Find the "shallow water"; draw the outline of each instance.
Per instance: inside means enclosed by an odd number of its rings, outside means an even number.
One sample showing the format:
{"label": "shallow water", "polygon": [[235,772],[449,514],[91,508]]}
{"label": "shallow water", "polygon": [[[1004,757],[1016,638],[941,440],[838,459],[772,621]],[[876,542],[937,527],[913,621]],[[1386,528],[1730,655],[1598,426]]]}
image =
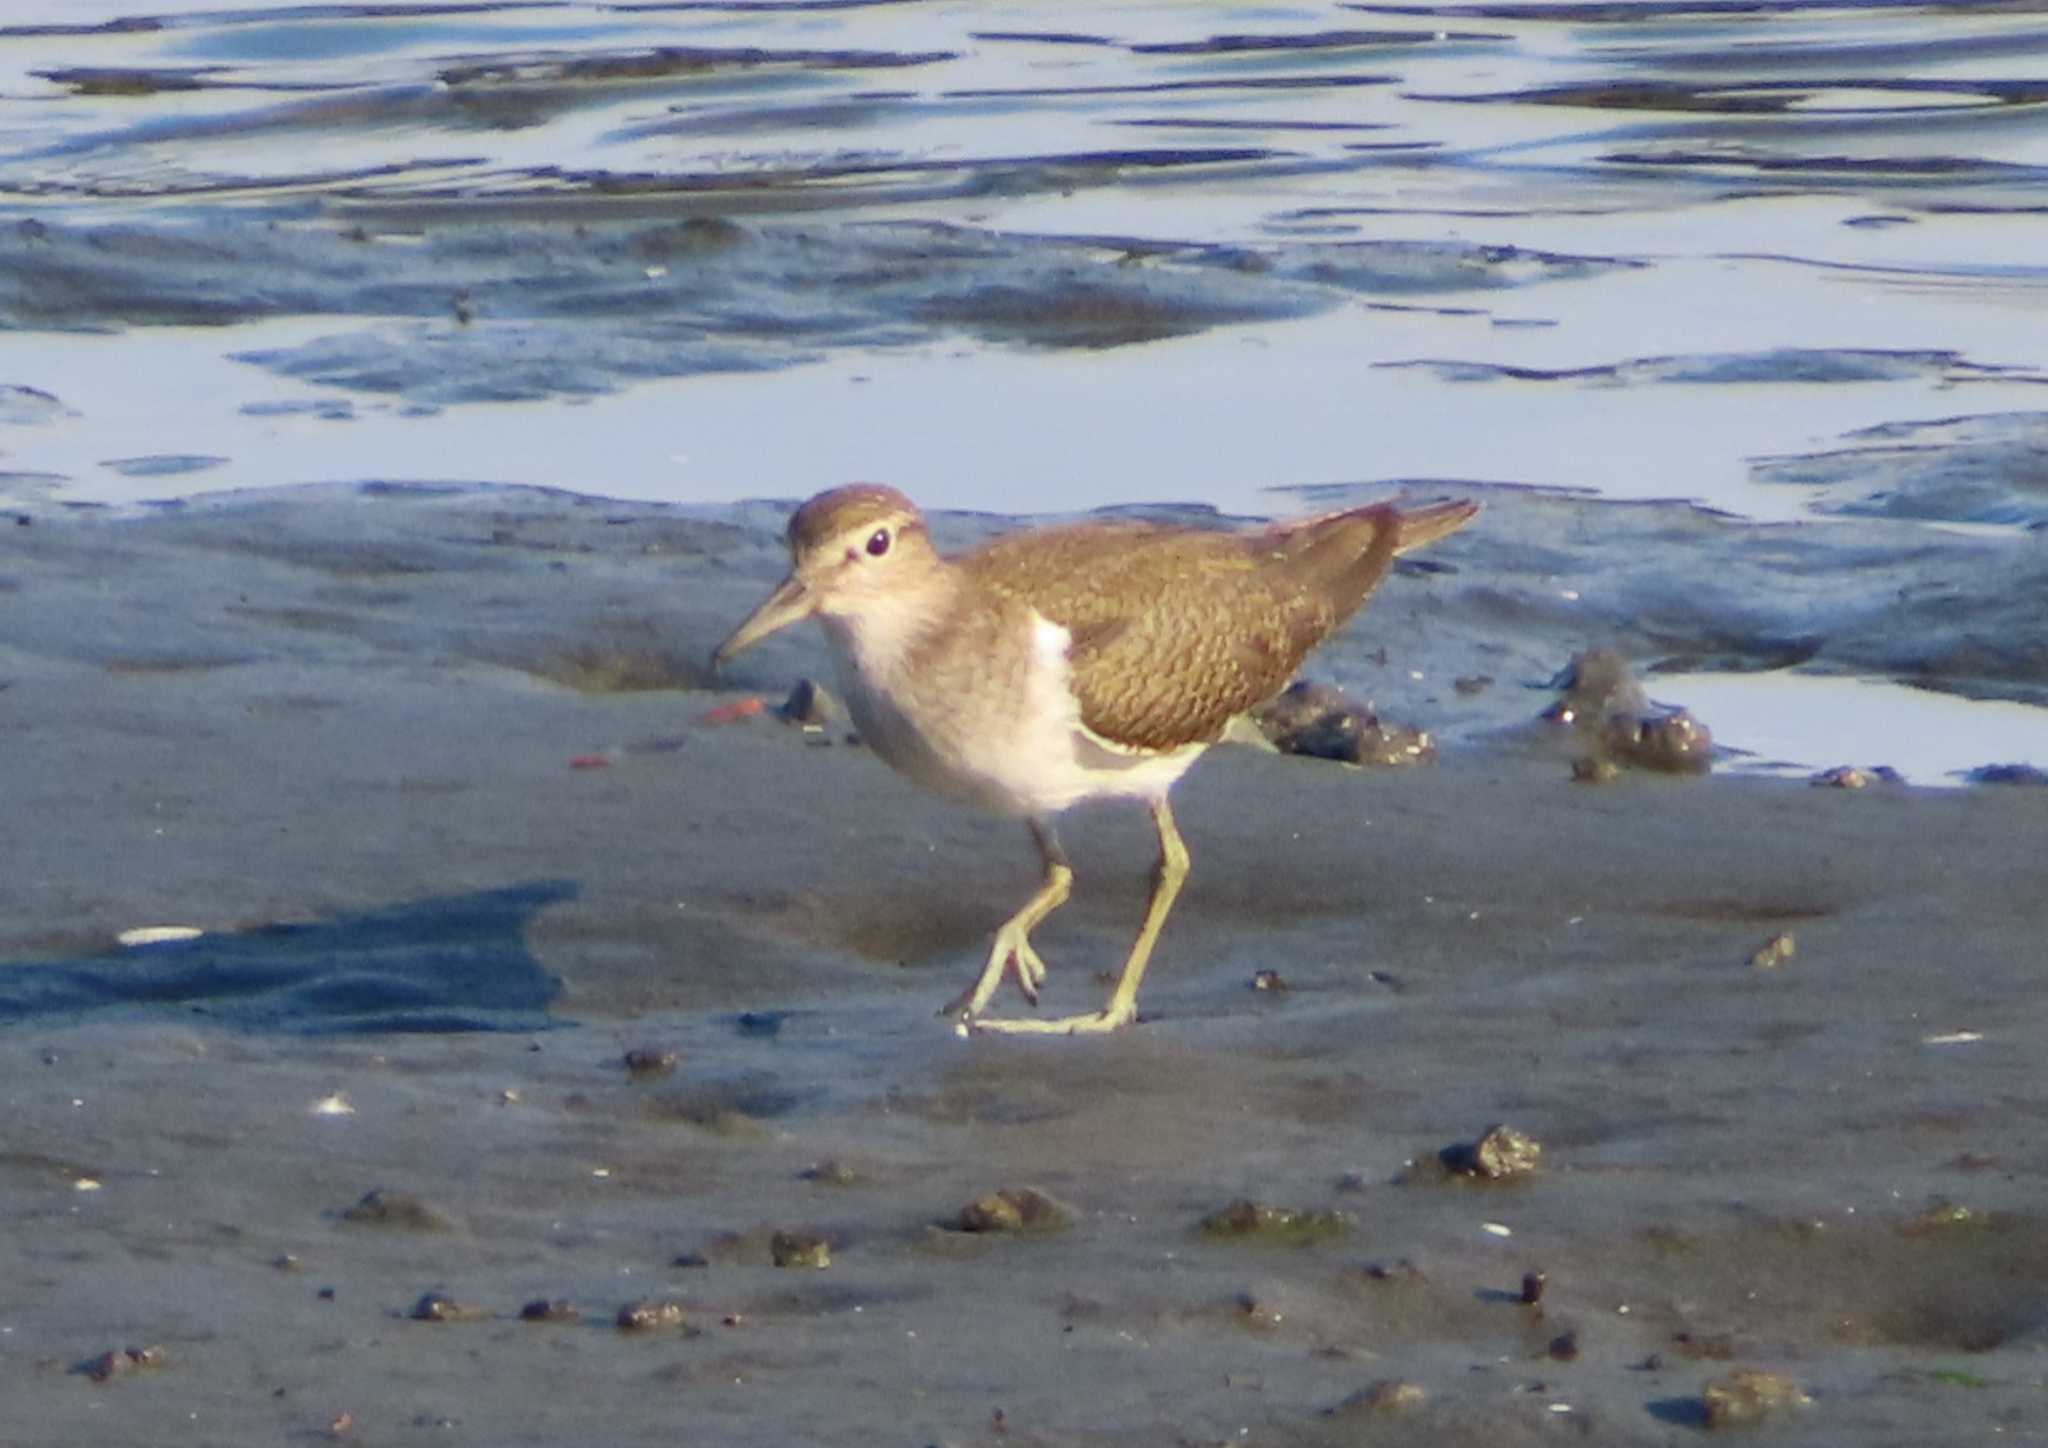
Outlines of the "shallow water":
{"label": "shallow water", "polygon": [[[1982,649],[1820,647],[1792,664],[2038,704],[2047,598],[2036,561],[2048,512],[2048,272],[2039,244],[2048,161],[2048,17],[2038,5],[1652,3],[1425,6],[948,5],[906,3],[244,7],[72,5],[0,24],[1,503],[20,509],[362,478],[525,483],[635,499],[695,502],[798,496],[847,477],[887,477],[929,505],[1029,513],[1144,501],[1284,512],[1304,487],[1537,483],[1615,499],[1690,499],[1756,521],[1859,515],[1882,525],[1889,588],[1968,591],[1971,564],[1928,524],[1995,525],[2020,593],[1939,628],[1992,630]],[[1765,569],[1761,596],[1724,590],[1710,551],[1660,553],[1672,594],[1710,600],[1696,632],[1744,635],[1754,612],[1806,639],[1855,629]],[[1871,693],[1905,768],[1924,779],[1953,767],[1949,727]],[[1641,662],[1683,670],[1698,648],[1622,614],[1554,640],[1559,649],[1628,641]],[[1723,739],[1769,750],[1794,696],[1753,687],[1717,695]],[[1624,567],[1599,521],[1566,542],[1582,572]],[[1869,568],[1815,538],[1804,565]]]}

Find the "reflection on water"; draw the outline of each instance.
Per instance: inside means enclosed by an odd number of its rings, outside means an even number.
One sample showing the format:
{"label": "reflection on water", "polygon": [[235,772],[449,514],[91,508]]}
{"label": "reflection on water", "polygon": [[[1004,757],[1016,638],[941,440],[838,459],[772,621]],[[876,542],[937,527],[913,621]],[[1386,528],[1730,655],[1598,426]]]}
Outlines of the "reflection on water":
{"label": "reflection on water", "polygon": [[1743,753],[1722,766],[1739,770],[1804,775],[1845,763],[1868,771],[1904,759],[1898,769],[1910,783],[1924,785],[1957,785],[1968,771],[2005,760],[2048,759],[2048,710],[2013,703],[1970,701],[1874,680],[1789,674],[1722,674],[1663,675],[1651,681],[1657,697],[1683,702],[1700,717],[1727,721],[1716,742]]}
{"label": "reflection on water", "polygon": [[[265,6],[78,0],[35,22],[0,14],[0,318],[0,497],[18,506],[373,476],[529,482],[688,502],[802,492],[851,476],[889,476],[932,504],[1034,511],[1175,498],[1264,511],[1272,488],[1412,479],[1584,487],[1609,498],[1693,497],[1752,518],[1856,514],[1912,543],[1930,523],[2008,524],[1983,546],[2039,550],[2048,280],[2039,240],[2048,154],[2048,17],[2035,5],[1780,0],[1257,6],[1170,1],[1086,8],[1050,3],[553,3]],[[1904,563],[1912,587],[1940,591],[1963,557],[1938,543]]]}

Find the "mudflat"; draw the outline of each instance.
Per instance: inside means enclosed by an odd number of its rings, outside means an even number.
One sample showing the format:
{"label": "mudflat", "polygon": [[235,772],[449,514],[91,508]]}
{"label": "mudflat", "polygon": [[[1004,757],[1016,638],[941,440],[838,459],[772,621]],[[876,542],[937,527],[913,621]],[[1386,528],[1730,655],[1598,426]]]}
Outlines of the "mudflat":
{"label": "mudflat", "polygon": [[[9,829],[0,889],[0,1266],[0,1444],[605,1442],[1011,1444],[1690,1442],[1754,1408],[1775,1442],[1916,1442],[2039,1431],[2048,1325],[2045,800],[2040,790],[1819,789],[1771,779],[1573,781],[1557,756],[1481,737],[1423,768],[1379,771],[1218,749],[1175,795],[1194,868],[1147,980],[1140,1026],[1107,1039],[960,1039],[937,1017],[1034,879],[1026,832],[923,797],[853,743],[729,706],[821,667],[816,640],[779,641],[724,681],[700,661],[780,570],[772,506],[705,515],[473,494],[368,497],[313,491],[114,519],[54,511],[10,528],[0,566],[0,787]],[[1143,811],[1099,809],[1066,825],[1077,896],[1040,931],[1052,1011],[1092,1009],[1135,924],[1152,849]],[[1442,685],[1469,662],[1431,626],[1465,585],[1456,571],[1399,577],[1335,646]],[[1541,1144],[1534,1170],[1488,1181],[1459,1150],[1503,1123]],[[167,925],[203,934],[123,948],[121,932]]]}

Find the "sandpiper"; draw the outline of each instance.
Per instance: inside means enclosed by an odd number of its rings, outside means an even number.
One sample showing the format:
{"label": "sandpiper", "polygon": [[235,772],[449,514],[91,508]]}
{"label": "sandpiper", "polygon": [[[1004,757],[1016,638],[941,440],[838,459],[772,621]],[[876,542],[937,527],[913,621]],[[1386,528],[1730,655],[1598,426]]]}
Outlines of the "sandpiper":
{"label": "sandpiper", "polygon": [[[714,667],[787,625],[818,618],[836,655],[848,708],[863,741],[892,766],[934,791],[1027,821],[1044,867],[1040,889],[997,931],[980,977],[945,1009],[965,1030],[1064,1033],[1114,1030],[1135,1020],[1139,983],[1190,862],[1167,799],[1172,786],[1236,717],[1286,686],[1303,658],[1361,606],[1399,554],[1451,533],[1474,518],[1478,505],[1460,500],[1403,511],[1384,503],[1233,532],[1132,521],[1090,521],[1010,533],[951,559],[937,553],[919,509],[896,489],[861,483],[824,492],[800,506],[787,526],[792,572],[713,654]],[[1053,828],[1054,816],[1085,799],[1128,798],[1149,804],[1161,845],[1146,913],[1104,1010],[1060,1019],[985,1017],[984,1011],[1007,974],[1034,1005],[1047,972],[1029,933],[1068,899],[1073,874]]]}

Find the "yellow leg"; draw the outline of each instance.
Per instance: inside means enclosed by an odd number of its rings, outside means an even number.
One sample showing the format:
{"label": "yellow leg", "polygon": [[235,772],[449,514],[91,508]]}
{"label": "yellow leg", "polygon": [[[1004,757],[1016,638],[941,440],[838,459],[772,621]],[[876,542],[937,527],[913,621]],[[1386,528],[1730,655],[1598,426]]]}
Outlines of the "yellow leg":
{"label": "yellow leg", "polygon": [[1029,940],[1029,932],[1069,899],[1073,872],[1050,825],[1034,818],[1029,824],[1045,872],[1041,887],[1014,916],[998,929],[983,971],[975,984],[947,1005],[939,1014],[964,1020],[980,1015],[1012,966],[1021,994],[1034,1005],[1048,970]]}
{"label": "yellow leg", "polygon": [[1152,811],[1160,842],[1160,856],[1154,871],[1152,894],[1141,926],[1104,1010],[1096,1014],[1052,1020],[976,1019],[971,1012],[962,1025],[976,1031],[1066,1034],[1115,1030],[1136,1020],[1136,998],[1154,946],[1188,872],[1189,857],[1165,797],[1153,802]]}

